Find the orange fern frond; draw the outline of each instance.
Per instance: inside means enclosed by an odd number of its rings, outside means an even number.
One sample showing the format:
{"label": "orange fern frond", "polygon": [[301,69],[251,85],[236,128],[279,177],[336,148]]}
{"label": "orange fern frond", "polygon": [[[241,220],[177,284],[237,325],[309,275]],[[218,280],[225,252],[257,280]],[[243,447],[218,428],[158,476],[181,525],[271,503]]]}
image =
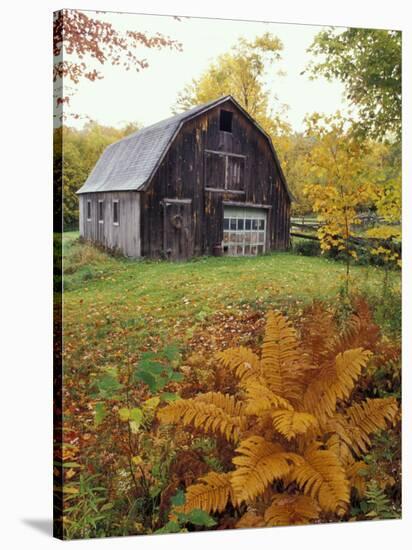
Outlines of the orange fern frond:
{"label": "orange fern frond", "polygon": [[[395,398],[382,398],[380,399],[367,399],[363,402],[359,404],[355,404],[350,407],[343,413],[334,415],[324,426],[324,431],[335,432],[334,439],[331,443],[335,443],[334,451],[339,447],[340,456],[343,461],[347,462],[348,454],[354,453],[357,456],[362,456],[373,445],[369,435],[386,428],[388,424],[393,424],[397,418],[399,413],[398,405]],[[339,442],[335,439],[339,437]]]}
{"label": "orange fern frond", "polygon": [[313,444],[305,452],[303,456],[304,462],[294,468],[290,476],[295,479],[300,489],[306,494],[317,500],[322,509],[327,512],[332,512],[340,514],[344,513],[349,503],[350,494],[348,482],[345,471],[336,455],[332,451],[319,449],[319,444]]}
{"label": "orange fern frond", "polygon": [[194,401],[199,402],[203,402],[208,403],[214,405],[222,410],[229,415],[236,417],[242,417],[244,405],[242,401],[238,400],[232,395],[224,394],[220,392],[206,392],[208,393],[199,394],[193,398]]}
{"label": "orange fern frond", "polygon": [[[362,442],[369,442],[368,436],[382,429],[386,428],[388,423],[392,424],[395,420],[399,412],[399,408],[396,399],[392,397],[387,398],[371,399],[367,399],[360,404],[354,404],[346,410],[346,415],[349,427],[352,431],[352,436],[357,435]],[[362,450],[366,450],[364,447],[359,445]],[[360,444],[357,440],[354,442]]]}
{"label": "orange fern frond", "polygon": [[376,353],[375,364],[379,366],[387,365],[390,366],[401,362],[401,355],[402,349],[400,340],[397,339],[389,340],[386,338],[382,338],[380,342]]}
{"label": "orange fern frond", "polygon": [[267,526],[274,526],[307,524],[319,517],[320,508],[316,502],[310,496],[300,495],[279,494],[274,496],[272,503],[266,510],[264,514],[265,522]]}
{"label": "orange fern frond", "polygon": [[331,354],[336,355],[345,351],[349,349],[353,349],[357,341],[357,337],[360,331],[361,325],[360,318],[356,314],[352,314],[346,321],[345,325],[329,344]]}
{"label": "orange fern frond", "polygon": [[330,347],[334,355],[341,353],[347,350],[361,347],[370,350],[375,350],[380,334],[380,329],[374,322],[372,313],[365,299],[361,297],[356,297],[353,301],[354,312],[346,322],[345,326],[339,335],[335,338]]}
{"label": "orange fern frond", "polygon": [[346,464],[350,463],[353,459],[352,451],[353,449],[353,444],[351,439],[349,435],[343,427],[338,435],[338,433],[334,433],[330,436],[326,442],[327,448],[333,452],[338,458],[342,464]]}
{"label": "orange fern frond", "polygon": [[348,350],[338,355],[333,363],[327,365],[319,371],[317,375],[309,384],[303,397],[303,406],[305,410],[313,414],[321,424],[325,423],[335,412],[337,399],[343,400],[348,398],[363,368],[366,364],[371,355],[369,351],[358,348],[359,349]]}
{"label": "orange fern frond", "polygon": [[252,511],[249,511],[244,514],[241,517],[238,521],[235,526],[237,528],[253,528],[264,527],[266,524],[264,518],[258,514]]}
{"label": "orange fern frond", "polygon": [[222,409],[211,402],[204,401],[200,399],[192,398],[191,399],[179,400],[171,403],[158,411],[158,417],[160,421],[165,424],[180,424],[193,427],[204,433],[211,433],[223,435],[229,442],[236,442],[239,436],[242,417],[235,417],[228,414]]}
{"label": "orange fern frond", "polygon": [[356,347],[363,347],[375,351],[376,346],[380,338],[381,332],[379,327],[374,320],[373,314],[367,301],[362,296],[358,296],[353,299],[353,306],[357,315],[360,320],[360,329],[357,340]]}
{"label": "orange fern frond", "polygon": [[317,419],[310,413],[287,410],[274,410],[272,414],[273,425],[277,431],[281,434],[288,440],[295,438],[299,434],[304,434],[311,428],[318,428],[319,426]]}
{"label": "orange fern frond", "polygon": [[264,385],[263,381],[251,380],[245,385],[246,395],[246,404],[244,410],[246,414],[259,416],[279,408],[289,410],[293,410],[292,405],[285,399],[273,393],[269,388]]}
{"label": "orange fern frond", "polygon": [[325,434],[331,433],[338,438],[347,445],[350,446],[351,444],[351,436],[350,436],[348,423],[344,415],[340,413],[336,413],[330,418],[328,420],[322,427]]}
{"label": "orange fern frond", "polygon": [[236,467],[232,474],[232,483],[237,497],[239,501],[246,500],[252,500],[264,492],[266,488],[273,480],[282,478],[288,474],[291,469],[292,465],[300,464],[302,460],[300,456],[289,452],[285,452],[282,446],[278,444],[272,443],[259,436],[252,436],[242,442],[236,450],[239,456],[234,457],[232,461]]}
{"label": "orange fern frond", "polygon": [[200,478],[197,482],[186,489],[186,503],[177,510],[187,513],[194,509],[201,509],[208,513],[215,512],[223,512],[229,502],[235,503],[231,481],[231,473],[227,473],[209,472],[208,474]]}
{"label": "orange fern frond", "polygon": [[246,380],[251,377],[258,377],[260,373],[260,361],[258,356],[253,351],[245,347],[241,346],[237,348],[230,348],[216,354],[217,358],[223,366],[231,370],[236,377],[241,381]]}
{"label": "orange fern frond", "polygon": [[267,318],[264,339],[262,346],[261,365],[262,374],[271,390],[276,394],[289,400],[299,398],[297,379],[299,372],[296,366],[301,358],[298,351],[298,347],[295,330],[287,319],[280,312],[269,312]]}
{"label": "orange fern frond", "polygon": [[336,330],[336,325],[334,321],[333,314],[327,309],[323,303],[315,300],[303,313],[301,329],[301,337],[302,347],[308,355],[311,363],[314,365],[321,366],[329,352],[329,345],[332,340]]}

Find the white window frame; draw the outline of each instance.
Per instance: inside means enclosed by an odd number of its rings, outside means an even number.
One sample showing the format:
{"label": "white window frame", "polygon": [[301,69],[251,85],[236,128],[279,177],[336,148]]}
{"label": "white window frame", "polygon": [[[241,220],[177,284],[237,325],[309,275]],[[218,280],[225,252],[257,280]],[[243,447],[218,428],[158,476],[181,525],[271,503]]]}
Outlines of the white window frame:
{"label": "white window frame", "polygon": [[[103,224],[104,223],[104,200],[98,200],[98,222],[99,224]],[[102,216],[103,214],[102,220],[100,217],[100,205],[103,205],[102,208]]]}
{"label": "white window frame", "polygon": [[[92,220],[92,202],[89,198],[86,202],[86,218],[87,222],[91,222]],[[89,215],[89,206],[90,208],[90,218]]]}
{"label": "white window frame", "polygon": [[[117,199],[112,201],[112,206],[113,204],[112,211],[113,225],[115,226],[119,226],[120,224],[120,215],[119,200]],[[117,222],[114,221],[114,213],[115,207],[114,209],[114,204],[117,204]]]}

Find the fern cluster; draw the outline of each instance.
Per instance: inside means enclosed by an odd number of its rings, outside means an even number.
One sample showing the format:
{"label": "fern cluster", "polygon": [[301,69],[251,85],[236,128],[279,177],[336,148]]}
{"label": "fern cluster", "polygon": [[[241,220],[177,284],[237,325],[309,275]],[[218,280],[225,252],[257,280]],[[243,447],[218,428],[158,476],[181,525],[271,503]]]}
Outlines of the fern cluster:
{"label": "fern cluster", "polygon": [[339,338],[327,330],[328,317],[316,305],[301,330],[302,338],[299,342],[297,331],[282,314],[273,311],[268,314],[260,356],[243,347],[229,349],[219,353],[216,359],[236,378],[236,391],[233,395],[211,392],[176,401],[159,410],[158,417],[162,423],[190,427],[198,432],[225,439],[233,448],[232,470],[225,472],[209,472],[187,488],[183,512],[200,509],[208,513],[223,512],[230,506],[237,510],[237,527],[304,524],[328,518],[344,517],[348,511],[351,489],[355,487],[362,497],[365,493],[365,471],[368,465],[361,459],[371,444],[370,435],[396,421],[399,406],[394,398],[368,399],[351,404],[351,397],[356,384],[372,355],[365,347],[360,328],[361,320],[353,320]]}
{"label": "fern cluster", "polygon": [[396,510],[394,509],[385,493],[384,489],[382,489],[374,479],[368,485],[365,495],[367,499],[367,503],[369,507],[369,511],[365,516],[372,519],[392,519],[400,517]]}

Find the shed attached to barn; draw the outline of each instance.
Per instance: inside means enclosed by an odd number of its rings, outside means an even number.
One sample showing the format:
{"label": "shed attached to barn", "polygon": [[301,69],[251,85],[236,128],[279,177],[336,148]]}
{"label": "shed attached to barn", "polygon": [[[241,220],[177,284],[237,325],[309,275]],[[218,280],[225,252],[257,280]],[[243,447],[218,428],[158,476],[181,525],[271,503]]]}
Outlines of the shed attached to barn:
{"label": "shed attached to barn", "polygon": [[244,109],[229,95],[177,115],[131,134],[106,148],[86,182],[78,192],[80,204],[80,233],[83,238],[120,252],[129,257],[161,257],[179,260],[201,255],[219,254],[236,255],[256,255],[271,250],[283,250],[289,248],[290,210],[291,196],[271,139]]}

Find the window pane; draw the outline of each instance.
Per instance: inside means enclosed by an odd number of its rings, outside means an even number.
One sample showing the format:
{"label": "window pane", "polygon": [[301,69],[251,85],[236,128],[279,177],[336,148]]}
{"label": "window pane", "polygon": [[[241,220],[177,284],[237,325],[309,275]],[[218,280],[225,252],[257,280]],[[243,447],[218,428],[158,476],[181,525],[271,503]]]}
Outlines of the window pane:
{"label": "window pane", "polygon": [[225,210],[224,217],[223,243],[227,248],[227,254],[235,256],[240,255],[255,255],[264,253],[266,234],[266,221],[262,216],[261,211],[251,210],[240,208]]}
{"label": "window pane", "polygon": [[113,202],[113,223],[119,223],[119,207],[118,209],[119,203],[117,202]]}
{"label": "window pane", "polygon": [[103,201],[99,201],[98,206],[99,204],[99,221],[103,221],[104,217],[104,205]]}

